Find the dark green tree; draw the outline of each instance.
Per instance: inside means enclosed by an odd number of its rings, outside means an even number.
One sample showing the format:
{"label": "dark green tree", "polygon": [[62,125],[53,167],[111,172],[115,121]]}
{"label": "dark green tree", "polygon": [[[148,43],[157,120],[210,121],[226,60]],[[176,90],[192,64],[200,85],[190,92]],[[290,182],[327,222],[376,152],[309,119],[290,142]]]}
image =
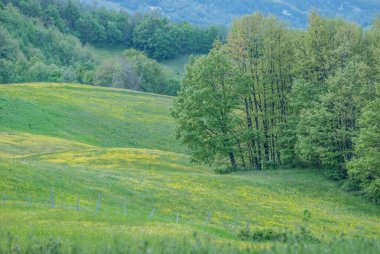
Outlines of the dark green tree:
{"label": "dark green tree", "polygon": [[91,14],[87,13],[86,13],[79,18],[76,23],[76,29],[80,36],[81,41],[85,44],[88,43],[99,43],[103,41],[106,37],[106,34],[105,29]]}
{"label": "dark green tree", "polygon": [[230,166],[236,171],[237,165],[235,155],[236,136],[235,135],[236,117],[234,113],[234,108],[236,104],[235,81],[234,68],[227,56],[223,54],[220,50],[213,49],[208,56],[203,56],[197,59],[193,60],[191,64],[187,66],[186,74],[182,82],[182,86],[173,110],[173,114],[178,125],[177,130],[177,137],[183,144],[187,145],[190,149],[193,160],[208,164],[221,164],[229,161]]}
{"label": "dark green tree", "polygon": [[359,123],[360,129],[358,137],[354,140],[355,146],[355,158],[348,164],[349,182],[351,190],[361,190],[368,198],[380,204],[380,113],[380,87],[378,84],[377,89],[377,98],[370,102],[368,104],[364,109],[362,114],[359,119]]}
{"label": "dark green tree", "polygon": [[69,0],[65,2],[61,11],[62,12],[62,16],[64,19],[69,30],[73,31],[75,29],[75,25],[80,17],[80,9],[77,2],[76,2],[72,0]]}

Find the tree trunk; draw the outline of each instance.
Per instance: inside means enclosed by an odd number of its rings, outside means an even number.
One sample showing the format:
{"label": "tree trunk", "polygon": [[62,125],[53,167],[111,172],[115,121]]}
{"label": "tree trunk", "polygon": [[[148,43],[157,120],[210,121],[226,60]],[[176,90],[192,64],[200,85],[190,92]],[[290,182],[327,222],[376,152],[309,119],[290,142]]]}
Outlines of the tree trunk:
{"label": "tree trunk", "polygon": [[240,140],[237,141],[240,154],[243,166],[243,168],[246,168],[246,164],[245,162],[243,149],[242,149]]}
{"label": "tree trunk", "polygon": [[237,169],[237,165],[235,159],[234,154],[233,152],[229,152],[229,156],[231,165],[235,172]]}
{"label": "tree trunk", "polygon": [[[249,138],[250,142],[248,145],[249,159],[252,168],[254,167],[259,168],[256,151],[256,146],[255,141],[253,137],[251,137]],[[247,119],[247,123],[248,131],[252,131],[253,129],[252,120],[249,109],[250,107],[248,102],[246,98],[245,100],[245,106]],[[250,105],[251,103],[251,98],[250,100]]]}

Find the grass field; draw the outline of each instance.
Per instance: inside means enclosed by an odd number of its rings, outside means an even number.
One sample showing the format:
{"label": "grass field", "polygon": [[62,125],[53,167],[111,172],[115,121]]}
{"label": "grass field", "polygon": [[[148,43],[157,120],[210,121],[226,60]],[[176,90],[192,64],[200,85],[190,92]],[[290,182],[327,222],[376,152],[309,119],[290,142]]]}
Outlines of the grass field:
{"label": "grass field", "polygon": [[[169,97],[122,90],[79,85],[57,84],[19,84],[15,85],[0,85],[0,194],[2,198],[0,205],[0,253],[16,252],[77,253],[213,253],[245,251],[255,253],[380,253],[380,208],[360,198],[344,192],[333,182],[326,181],[317,170],[278,170],[258,172],[244,172],[227,175],[220,175],[205,167],[190,163],[186,151],[174,138],[174,120],[169,116],[173,98]],[[245,230],[249,219],[249,234],[244,238],[240,232]],[[54,208],[49,207],[53,191]],[[100,194],[100,205],[97,213],[98,194]]]}
{"label": "grass field", "polygon": [[103,60],[107,60],[114,57],[119,56],[123,51],[127,49],[125,46],[116,45],[116,46],[111,47],[107,46],[103,46],[91,47],[90,49],[99,59]]}
{"label": "grass field", "polygon": [[185,65],[188,63],[190,55],[184,55],[175,59],[163,61],[160,63],[163,65],[169,76],[170,77],[175,80],[180,80],[184,74],[185,70]]}

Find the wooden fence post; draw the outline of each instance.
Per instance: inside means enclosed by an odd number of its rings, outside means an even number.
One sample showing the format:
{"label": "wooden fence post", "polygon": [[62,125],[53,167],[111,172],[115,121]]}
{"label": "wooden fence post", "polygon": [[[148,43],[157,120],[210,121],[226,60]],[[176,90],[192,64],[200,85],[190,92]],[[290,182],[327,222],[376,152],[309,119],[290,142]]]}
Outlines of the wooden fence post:
{"label": "wooden fence post", "polygon": [[100,193],[98,193],[98,196],[96,208],[96,212],[98,213],[100,209]]}
{"label": "wooden fence post", "polygon": [[50,197],[50,207],[53,208],[54,208],[54,193],[53,188],[51,188]]}
{"label": "wooden fence post", "polygon": [[208,224],[210,219],[212,215],[212,212],[209,212],[208,216],[205,222],[204,221],[204,225],[207,225]]}
{"label": "wooden fence post", "polygon": [[153,209],[149,217],[150,221],[152,219],[156,210],[154,209]]}
{"label": "wooden fence post", "polygon": [[246,232],[248,233],[250,230],[250,221],[251,220],[247,219],[246,224]]}

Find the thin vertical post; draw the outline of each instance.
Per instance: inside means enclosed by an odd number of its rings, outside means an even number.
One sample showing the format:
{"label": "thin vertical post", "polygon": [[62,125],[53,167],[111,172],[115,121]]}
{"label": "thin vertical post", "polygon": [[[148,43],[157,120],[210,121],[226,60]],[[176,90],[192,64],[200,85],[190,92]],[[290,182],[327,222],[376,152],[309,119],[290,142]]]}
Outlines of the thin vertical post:
{"label": "thin vertical post", "polygon": [[149,219],[152,219],[155,213],[156,209],[153,209],[149,217]]}
{"label": "thin vertical post", "polygon": [[179,223],[179,213],[177,211],[176,222],[177,223]]}
{"label": "thin vertical post", "polygon": [[235,220],[232,224],[232,230],[234,231],[237,226],[238,226],[236,221]]}
{"label": "thin vertical post", "polygon": [[98,213],[100,209],[100,193],[98,193],[97,203],[96,208],[96,212]]}
{"label": "thin vertical post", "polygon": [[28,206],[30,209],[31,205],[31,198],[32,197],[28,196]]}
{"label": "thin vertical post", "polygon": [[246,224],[246,232],[249,232],[250,230],[250,221],[251,220],[247,219]]}
{"label": "thin vertical post", "polygon": [[127,214],[127,202],[125,202],[124,205],[124,216],[128,215]]}
{"label": "thin vertical post", "polygon": [[79,197],[77,197],[76,204],[76,210],[79,211]]}
{"label": "thin vertical post", "polygon": [[204,221],[204,225],[207,225],[209,222],[212,215],[212,212],[209,212],[208,216],[205,222]]}
{"label": "thin vertical post", "polygon": [[54,208],[54,193],[53,188],[51,188],[50,197],[50,207],[53,208]]}

